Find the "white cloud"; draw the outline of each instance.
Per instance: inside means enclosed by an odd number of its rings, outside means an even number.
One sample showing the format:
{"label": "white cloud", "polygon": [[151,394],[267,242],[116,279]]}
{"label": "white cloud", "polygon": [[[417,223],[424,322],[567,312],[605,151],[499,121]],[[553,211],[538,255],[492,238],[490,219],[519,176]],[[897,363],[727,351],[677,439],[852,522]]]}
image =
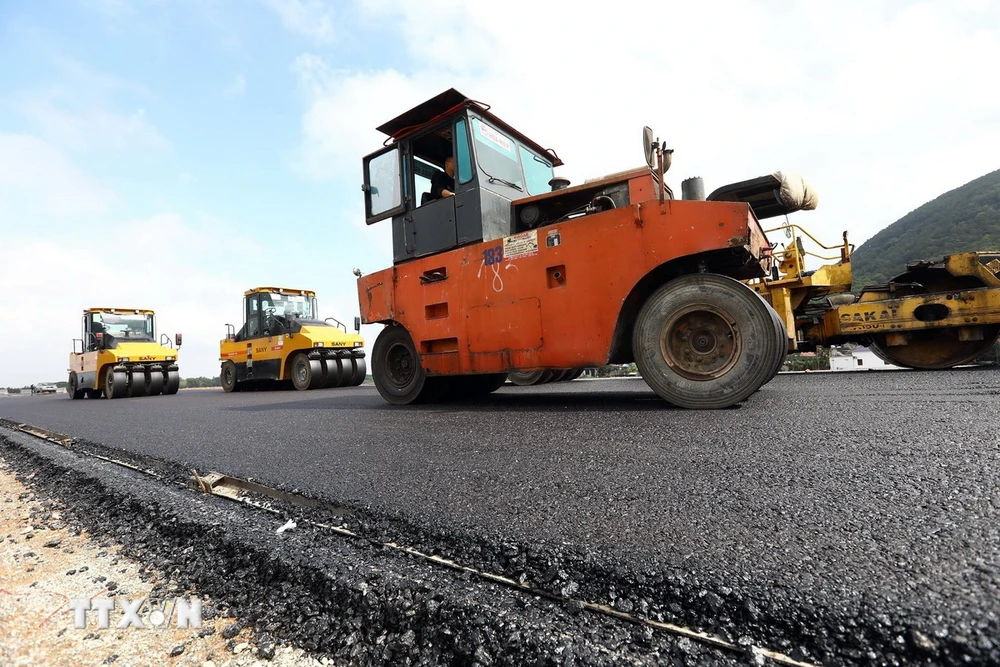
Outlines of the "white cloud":
{"label": "white cloud", "polygon": [[[0,201],[4,210],[3,215],[14,225],[26,225],[33,215],[76,216],[105,213],[117,200],[115,193],[108,187],[83,172],[52,144],[33,136],[16,134],[0,134]],[[4,244],[10,246],[10,240],[8,235]],[[23,215],[23,220],[16,219]]]}
{"label": "white cloud", "polygon": [[75,151],[112,151],[116,152],[135,151],[162,151],[170,149],[170,144],[146,117],[146,110],[140,107],[125,113],[110,108],[102,101],[77,97],[71,90],[54,89],[43,93],[30,93],[22,96],[17,108],[34,125],[41,136],[65,149]]}
{"label": "white cloud", "polygon": [[334,29],[335,17],[335,12],[332,4],[321,0],[262,0],[277,13],[286,29],[309,37],[319,42],[331,42],[336,37]]}
{"label": "white cloud", "polygon": [[684,177],[703,176],[707,193],[722,185],[779,170],[801,171],[820,193],[820,209],[795,217],[823,240],[836,241],[845,228],[857,244],[934,196],[996,168],[1000,92],[983,77],[984,63],[1000,61],[1000,34],[987,3],[893,3],[877,6],[858,1],[820,7],[807,3],[789,6],[743,1],[674,4],[620,0],[611,17],[573,10],[576,5],[510,1],[502,15],[526,17],[517,27],[487,4],[440,0],[411,3],[370,0],[355,5],[360,21],[400,34],[397,44],[406,51],[405,68],[368,71],[345,69],[315,55],[300,56],[294,67],[306,96],[298,167],[313,179],[359,178],[361,157],[382,145],[374,127],[450,86],[492,105],[494,112],[544,145],[554,147],[567,164],[559,170],[573,182],[642,164],[640,128],[649,123],[676,151],[668,179],[678,194]]}
{"label": "white cloud", "polygon": [[385,137],[376,131],[374,127],[407,108],[399,104],[415,104],[428,96],[427,91],[445,85],[443,79],[438,82],[411,79],[391,69],[373,74],[354,74],[333,69],[320,57],[304,54],[296,60],[293,69],[298,76],[308,102],[308,108],[302,119],[303,142],[299,152],[298,167],[305,176],[320,180],[351,177],[358,180],[361,156],[377,149]]}

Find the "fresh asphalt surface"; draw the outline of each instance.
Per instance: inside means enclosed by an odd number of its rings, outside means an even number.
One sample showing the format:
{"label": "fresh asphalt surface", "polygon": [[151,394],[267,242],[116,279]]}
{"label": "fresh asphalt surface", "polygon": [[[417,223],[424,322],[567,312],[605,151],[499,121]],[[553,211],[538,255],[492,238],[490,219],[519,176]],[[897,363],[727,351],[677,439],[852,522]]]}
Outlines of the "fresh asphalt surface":
{"label": "fresh asphalt surface", "polygon": [[371,386],[303,392],[287,391],[226,394],[219,390],[182,391],[173,397],[71,401],[66,394],[0,399],[0,416],[114,447],[321,496],[331,501],[461,533],[529,543],[559,544],[588,552],[592,561],[645,574],[668,573],[703,596],[739,592],[755,604],[793,605],[822,624],[824,616],[921,629],[921,634],[898,638],[899,643],[971,642],[990,653],[1000,602],[1000,367],[934,372],[896,371],[780,375],[737,409],[691,412],[664,405],[640,379],[577,381],[533,388],[505,387],[486,399],[458,404],[398,407],[386,405]]}

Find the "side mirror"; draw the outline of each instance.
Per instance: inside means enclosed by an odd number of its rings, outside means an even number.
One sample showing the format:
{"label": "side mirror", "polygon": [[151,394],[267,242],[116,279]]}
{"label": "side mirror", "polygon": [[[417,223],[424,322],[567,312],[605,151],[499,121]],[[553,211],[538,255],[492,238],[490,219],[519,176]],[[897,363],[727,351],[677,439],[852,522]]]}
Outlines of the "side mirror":
{"label": "side mirror", "polygon": [[361,323],[361,319],[358,315],[354,319],[354,325],[355,331],[359,333],[360,331]]}
{"label": "side mirror", "polygon": [[177,348],[180,348],[182,344],[182,334],[178,332],[175,336],[175,344]]}
{"label": "side mirror", "polygon": [[650,168],[655,168],[655,164],[656,144],[654,140],[654,131],[648,126],[644,126],[643,133],[643,143],[644,153],[647,164]]}

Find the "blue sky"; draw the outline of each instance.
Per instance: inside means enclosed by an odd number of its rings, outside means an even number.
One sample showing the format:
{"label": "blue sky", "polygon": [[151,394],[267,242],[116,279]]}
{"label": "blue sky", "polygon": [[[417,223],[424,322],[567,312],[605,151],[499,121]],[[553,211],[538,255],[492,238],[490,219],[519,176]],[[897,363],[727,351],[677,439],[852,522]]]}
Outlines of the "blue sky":
{"label": "blue sky", "polygon": [[[239,321],[242,292],[255,285],[275,284],[316,290],[323,315],[350,321],[358,312],[353,267],[372,272],[391,263],[388,224],[363,225],[360,158],[382,145],[375,126],[451,86],[492,105],[494,112],[557,152],[567,164],[559,172],[574,182],[642,164],[641,127],[648,123],[676,149],[669,180],[677,193],[684,177],[703,176],[707,190],[781,169],[802,172],[820,194],[819,209],[797,215],[797,222],[833,244],[845,229],[858,244],[920,204],[1000,166],[1000,89],[992,85],[992,65],[1000,60],[1000,18],[990,0],[807,3],[772,0],[720,0],[710,3],[622,0],[596,14],[579,11],[579,3],[510,1],[505,3],[284,0],[4,0],[0,10],[0,283],[45,306],[45,325],[32,334],[33,360],[23,353],[13,325],[25,315],[6,310],[0,333],[0,387],[62,378],[82,308],[109,305],[154,308],[163,332],[183,331],[182,374],[216,376],[224,323]],[[364,327],[370,345],[379,327]]]}
{"label": "blue sky", "polygon": [[[334,206],[328,185],[304,180],[289,168],[299,135],[297,120],[302,110],[302,93],[290,66],[303,47],[266,4],[179,2],[64,2],[59,13],[35,1],[5,3],[0,55],[8,63],[25,63],[25,68],[7,68],[1,122],[6,127],[42,137],[71,155],[90,178],[114,187],[116,217],[142,217],[168,209],[191,213],[218,212],[247,230],[268,230],[271,225],[300,220],[307,222],[303,231],[325,228]],[[326,54],[339,59],[338,51],[355,46],[320,44]]]}

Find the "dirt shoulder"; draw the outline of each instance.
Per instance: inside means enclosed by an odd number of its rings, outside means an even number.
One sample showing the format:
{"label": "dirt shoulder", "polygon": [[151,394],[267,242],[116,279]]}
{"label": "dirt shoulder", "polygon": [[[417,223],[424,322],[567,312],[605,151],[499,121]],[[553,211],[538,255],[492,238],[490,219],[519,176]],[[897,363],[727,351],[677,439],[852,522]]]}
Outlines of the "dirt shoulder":
{"label": "dirt shoulder", "polygon": [[[195,591],[179,589],[167,573],[122,556],[110,541],[96,541],[87,532],[65,522],[59,502],[40,497],[16,478],[7,462],[0,458],[0,664],[8,666],[147,665],[156,664],[209,666],[266,664],[296,666],[329,665],[290,647],[248,643],[249,629],[238,627],[234,618],[218,613],[212,600]],[[162,629],[129,627],[115,628],[124,617],[119,606],[110,612],[108,628],[100,629],[97,610],[87,613],[87,628],[77,628],[71,601],[76,598],[147,600],[137,614],[146,623],[159,620],[148,600],[170,611],[177,598],[190,601],[194,596],[202,600],[202,627],[176,628],[176,615]]]}

